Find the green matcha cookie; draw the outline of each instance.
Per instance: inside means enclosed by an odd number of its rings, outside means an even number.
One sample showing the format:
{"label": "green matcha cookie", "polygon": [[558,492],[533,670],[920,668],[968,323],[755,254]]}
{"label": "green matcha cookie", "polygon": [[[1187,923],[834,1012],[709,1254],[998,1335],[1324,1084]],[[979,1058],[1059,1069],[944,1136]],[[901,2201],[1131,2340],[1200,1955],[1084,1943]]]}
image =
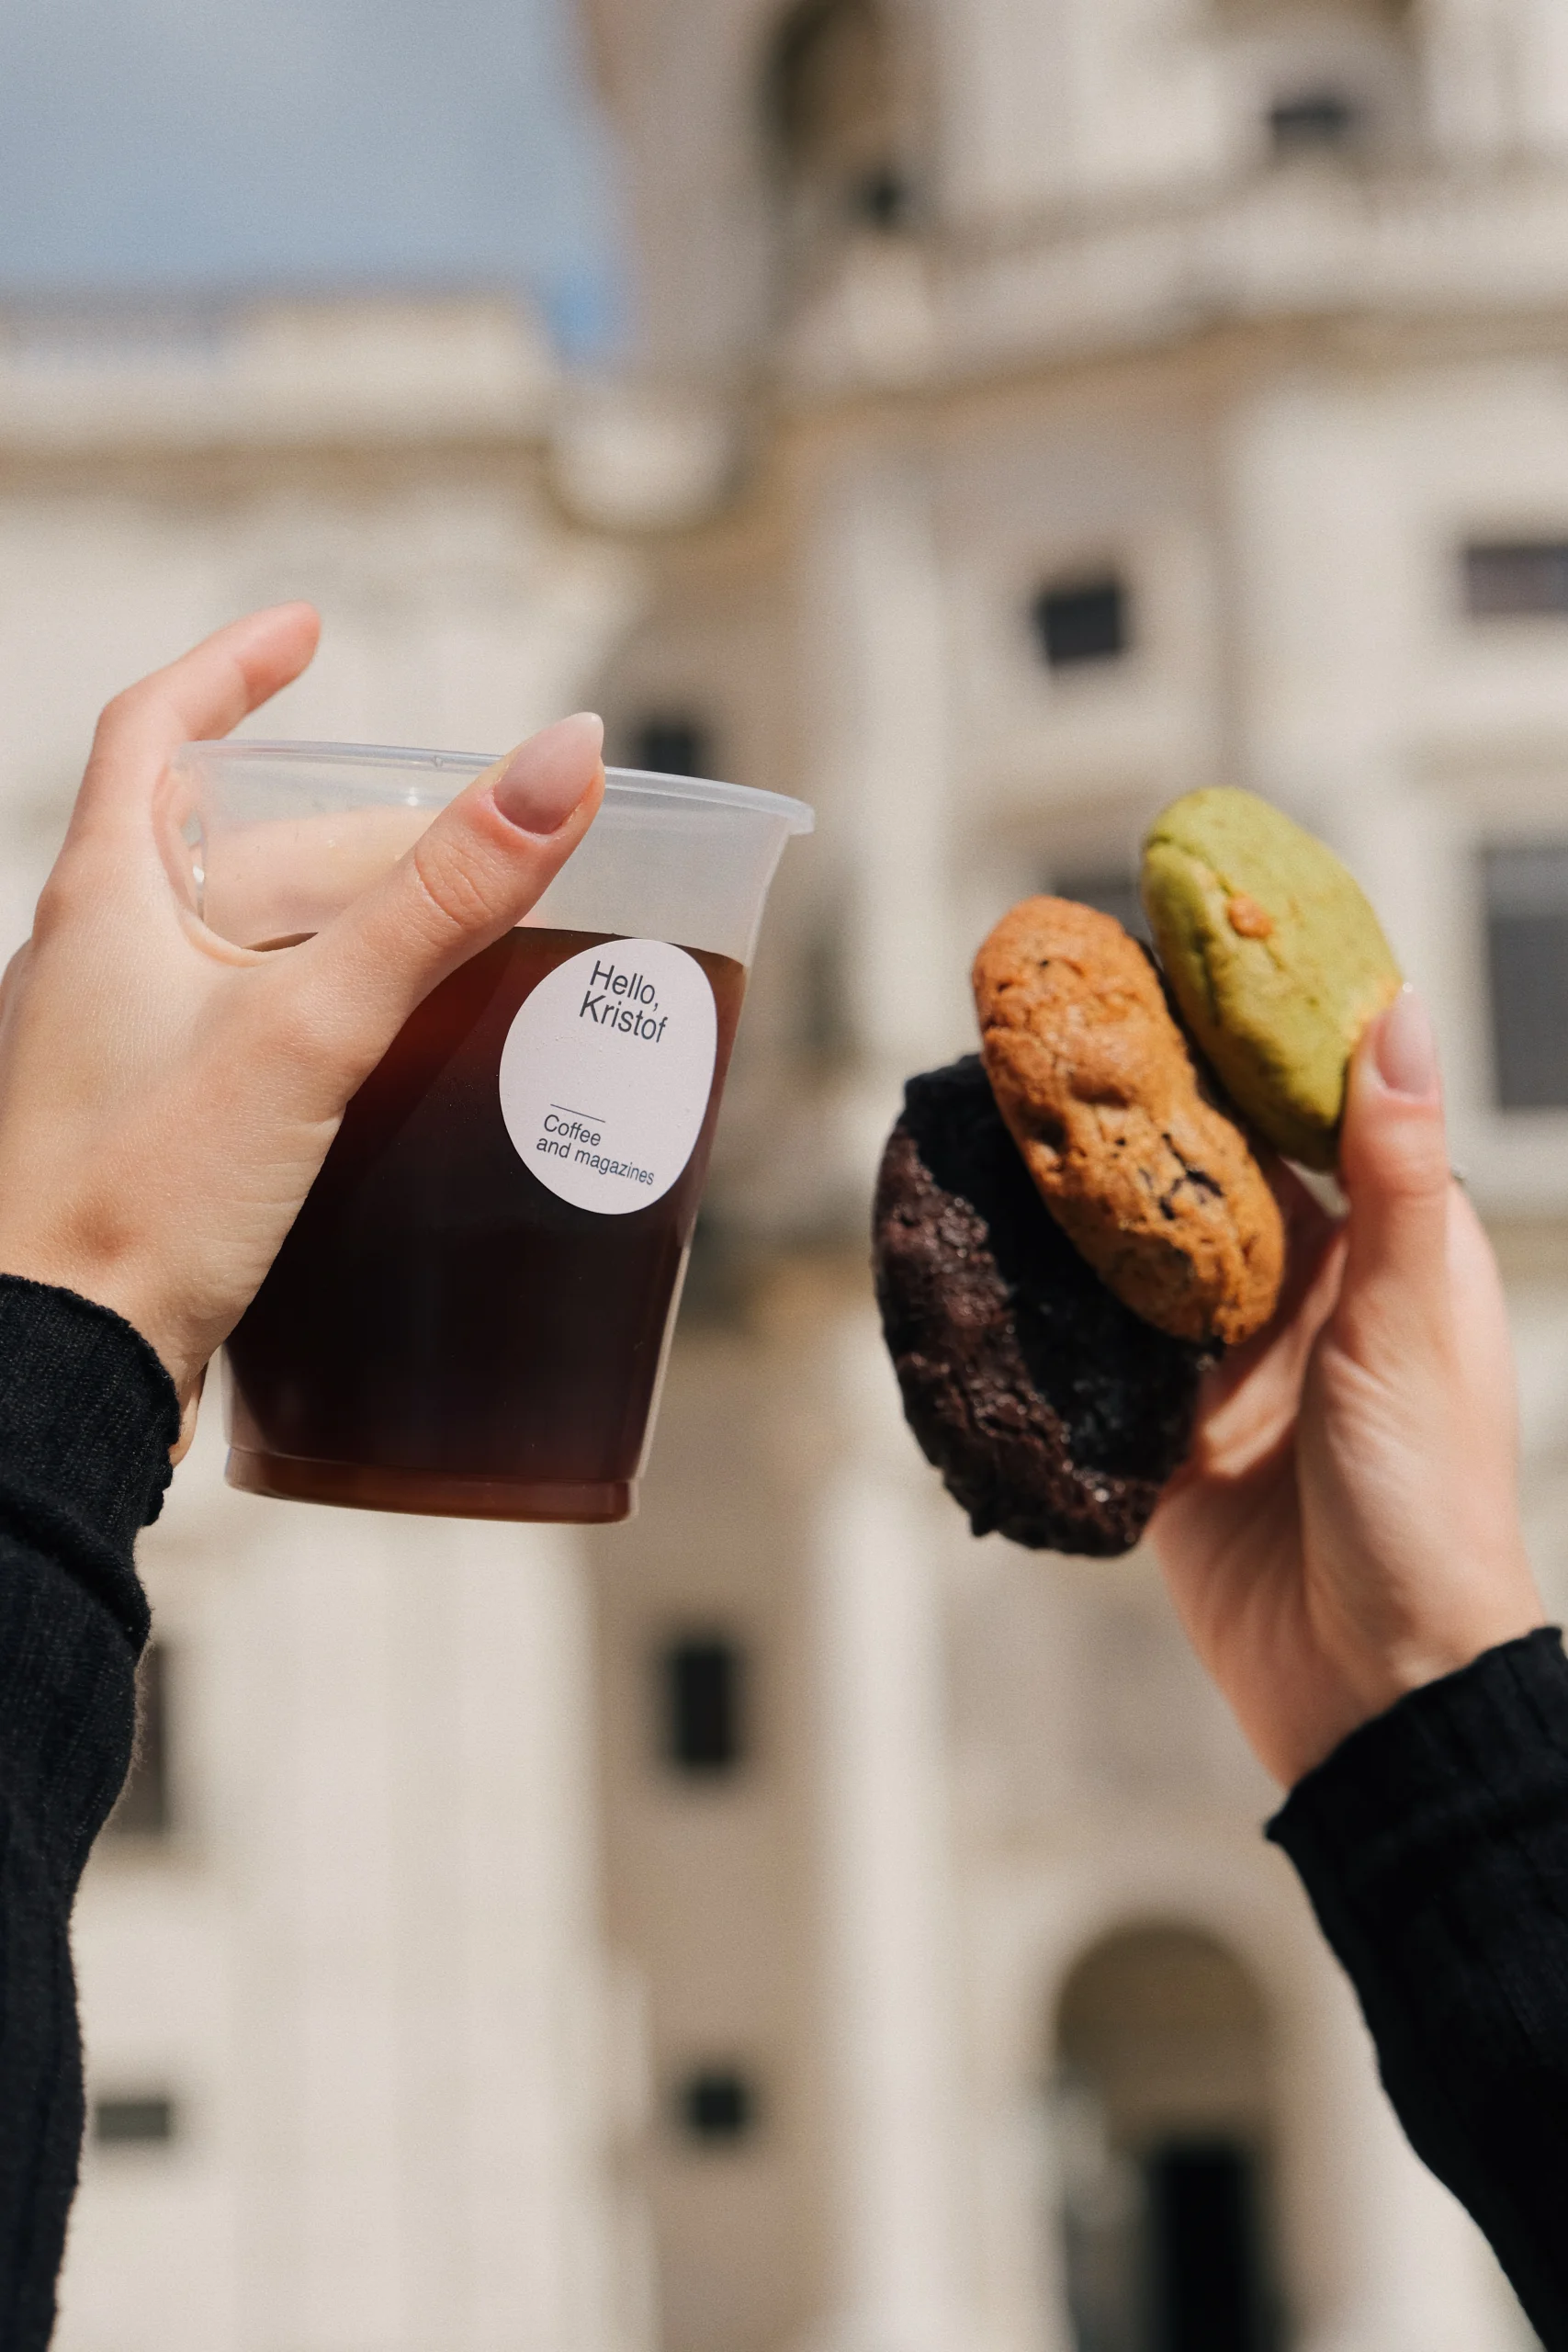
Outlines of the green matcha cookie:
{"label": "green matcha cookie", "polygon": [[1184,1021],[1245,1116],[1286,1156],[1314,1169],[1334,1167],[1349,1058],[1366,1025],[1396,994],[1403,981],[1376,917],[1354,878],[1326,846],[1267,802],[1247,791],[1210,787],[1179,798],[1156,820],[1144,845],[1142,889],[1157,951]]}

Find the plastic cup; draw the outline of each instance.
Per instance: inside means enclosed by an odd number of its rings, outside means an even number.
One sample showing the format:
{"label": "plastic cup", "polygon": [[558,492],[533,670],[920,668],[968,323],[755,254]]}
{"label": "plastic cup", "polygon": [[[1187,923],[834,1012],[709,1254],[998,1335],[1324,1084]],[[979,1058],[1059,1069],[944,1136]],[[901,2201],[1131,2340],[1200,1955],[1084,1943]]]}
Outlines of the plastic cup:
{"label": "plastic cup", "polygon": [[[224,1351],[229,1483],[270,1497],[439,1515],[590,1522],[623,1520],[634,1510],[745,984],[769,886],[787,840],[814,822],[804,803],[718,782],[610,770],[602,814],[527,920],[433,990],[356,1096],[276,1261]],[[171,765],[170,836],[184,842],[198,912],[231,943],[282,951],[310,934],[399,859],[435,813],[491,763],[485,756],[375,747],[230,741],[186,745]]]}

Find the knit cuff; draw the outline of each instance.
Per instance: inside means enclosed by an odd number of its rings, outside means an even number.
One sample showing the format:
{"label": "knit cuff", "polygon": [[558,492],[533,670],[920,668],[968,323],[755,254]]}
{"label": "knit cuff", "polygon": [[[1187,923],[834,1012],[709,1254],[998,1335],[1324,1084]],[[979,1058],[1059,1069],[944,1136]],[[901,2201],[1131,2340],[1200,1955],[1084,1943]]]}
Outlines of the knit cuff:
{"label": "knit cuff", "polygon": [[54,1555],[107,1607],[137,1651],[147,1638],[149,1611],[131,1564],[137,1532],[157,1517],[171,1473],[170,1452],[179,1434],[180,1408],[168,1373],[146,1340],[117,1313],[71,1292],[12,1275],[0,1275],[0,1522]]}
{"label": "knit cuff", "polygon": [[1296,1786],[1266,1831],[1289,1854],[1315,1900],[1330,1887],[1355,1910],[1394,1914],[1423,1896],[1436,1875],[1475,1852],[1476,1841],[1514,1833],[1540,1809],[1560,1814],[1568,1757],[1568,1663],[1560,1629],[1547,1627],[1495,1647],[1465,1668],[1406,1694],[1385,1713],[1357,1729]]}

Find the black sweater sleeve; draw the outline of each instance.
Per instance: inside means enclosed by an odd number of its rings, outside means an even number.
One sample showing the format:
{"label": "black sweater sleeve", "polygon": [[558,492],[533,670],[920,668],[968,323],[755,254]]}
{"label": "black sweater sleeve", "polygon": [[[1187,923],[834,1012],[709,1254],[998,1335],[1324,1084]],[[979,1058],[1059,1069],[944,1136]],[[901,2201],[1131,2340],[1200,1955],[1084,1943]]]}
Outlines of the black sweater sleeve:
{"label": "black sweater sleeve", "polygon": [[85,1860],[126,1775],[134,1734],[134,1665],[149,1634],[149,1611],[131,1560],[135,1535],[160,1510],[179,1418],[173,1385],[152,1349],[118,1317],[70,1293],[0,1275],[0,2345],[8,2352],[43,2352],[53,2325],[56,2278],[78,2165],[85,2108],[69,1935],[70,1914]]}
{"label": "black sweater sleeve", "polygon": [[1559,1634],[1546,1629],[1488,1652],[1468,1668],[1413,1693],[1354,1734],[1297,1787],[1268,1829],[1300,1871],[1325,1933],[1353,1982],[1376,2046],[1382,2080],[1416,2151],[1465,2204],[1489,2239],[1549,2352],[1568,2352],[1568,1663]]}

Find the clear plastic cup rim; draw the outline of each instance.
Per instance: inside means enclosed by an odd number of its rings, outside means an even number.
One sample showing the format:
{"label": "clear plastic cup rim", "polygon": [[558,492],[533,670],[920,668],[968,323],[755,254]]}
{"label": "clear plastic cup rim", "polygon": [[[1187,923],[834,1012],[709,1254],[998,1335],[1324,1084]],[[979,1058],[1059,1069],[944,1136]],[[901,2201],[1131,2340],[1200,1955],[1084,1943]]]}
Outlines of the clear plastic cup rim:
{"label": "clear plastic cup rim", "polygon": [[[229,738],[186,742],[175,755],[174,765],[209,760],[239,763],[296,762],[301,764],[355,766],[411,775],[422,770],[469,780],[494,765],[502,755],[382,745]],[[815,813],[808,804],[787,796],[720,781],[626,768],[606,767],[606,797],[628,794],[666,799],[673,803],[726,809],[780,821],[793,837],[813,832]],[[409,805],[416,805],[426,797],[412,787],[405,793]]]}

